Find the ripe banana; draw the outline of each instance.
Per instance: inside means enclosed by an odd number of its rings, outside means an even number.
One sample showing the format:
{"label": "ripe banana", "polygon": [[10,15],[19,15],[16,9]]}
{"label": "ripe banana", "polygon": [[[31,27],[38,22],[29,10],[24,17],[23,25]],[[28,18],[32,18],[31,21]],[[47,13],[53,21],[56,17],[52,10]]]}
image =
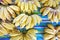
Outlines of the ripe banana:
{"label": "ripe banana", "polygon": [[[59,29],[60,31],[60,26],[56,27],[52,26],[54,25],[48,24],[48,28],[47,26],[44,30],[45,35],[44,33],[44,40],[56,40],[56,37],[59,38],[57,40],[59,40],[60,36],[59,32],[60,34]],[[58,37],[58,35],[59,35],[59,36]]]}
{"label": "ripe banana", "polygon": [[13,4],[14,2],[11,1],[13,0],[2,0],[1,3],[3,5]]}
{"label": "ripe banana", "polygon": [[43,5],[46,6],[53,7],[57,7],[59,4],[60,0],[41,0],[40,3],[41,1]]}
{"label": "ripe banana", "polygon": [[[12,17],[15,18],[17,13],[16,12],[19,12],[19,7],[15,6],[15,5],[10,5],[10,6],[3,6],[3,5],[0,5],[1,6],[1,9],[0,10],[1,12],[0,12],[0,17],[3,21],[8,20],[11,21],[12,20]],[[15,8],[17,8],[16,10]],[[12,9],[12,8],[14,8]],[[12,6],[13,6],[13,7]],[[11,7],[12,7],[12,8]],[[16,13],[16,14],[15,13]]]}
{"label": "ripe banana", "polygon": [[[9,34],[11,36],[10,40],[36,40],[36,32],[35,31],[38,31],[34,29],[30,29],[26,31],[26,33],[24,34],[24,31],[20,32],[17,30],[15,31],[15,30],[11,30],[15,32],[13,32]],[[31,32],[31,31],[33,31]],[[32,33],[33,32],[33,33]],[[32,37],[32,38],[31,38]]]}
{"label": "ripe banana", "polygon": [[[25,27],[27,29],[32,28],[38,23],[39,25],[41,21],[42,21],[40,17],[37,15],[33,15],[29,16],[23,13],[23,14],[18,15],[13,21],[13,24],[14,22],[16,26],[19,26],[19,24],[21,28]],[[36,20],[36,18],[37,18],[37,19]]]}
{"label": "ripe banana", "polygon": [[37,7],[41,7],[41,6],[38,0],[16,0],[15,3],[15,5],[16,3],[18,7],[19,6],[21,12],[28,12],[26,13],[31,14],[32,11],[33,13],[36,9],[37,12]]}

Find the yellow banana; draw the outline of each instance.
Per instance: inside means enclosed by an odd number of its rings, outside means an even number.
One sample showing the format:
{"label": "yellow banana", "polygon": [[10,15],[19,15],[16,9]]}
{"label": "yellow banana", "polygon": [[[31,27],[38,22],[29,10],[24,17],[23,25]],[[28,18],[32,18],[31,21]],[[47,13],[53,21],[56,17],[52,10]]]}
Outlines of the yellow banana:
{"label": "yellow banana", "polygon": [[50,8],[46,8],[44,12],[43,11],[43,16],[47,15],[50,11],[52,9]]}
{"label": "yellow banana", "polygon": [[48,18],[51,19],[53,14],[54,13],[50,12],[48,14]]}
{"label": "yellow banana", "polygon": [[25,3],[25,11],[28,12],[28,3]]}
{"label": "yellow banana", "polygon": [[21,7],[21,2],[18,2],[17,6]]}
{"label": "yellow banana", "polygon": [[6,20],[6,18],[4,14],[4,9],[5,8],[1,7],[0,17],[2,20]]}
{"label": "yellow banana", "polygon": [[13,20],[13,24],[14,23],[18,21],[21,20],[21,19],[25,14],[24,13],[19,15]]}
{"label": "yellow banana", "polygon": [[33,11],[33,9],[32,2],[28,2],[29,10]]}
{"label": "yellow banana", "polygon": [[16,16],[15,12],[9,7],[7,7],[8,12],[12,15],[13,18],[17,17]]}
{"label": "yellow banana", "polygon": [[12,5],[8,7],[10,7],[10,8],[17,12],[19,12],[19,10],[20,10],[18,6]]}
{"label": "yellow banana", "polygon": [[2,23],[2,24],[6,29],[13,30],[13,29],[15,26],[13,24],[9,23],[10,24],[6,23]]}
{"label": "yellow banana", "polygon": [[6,34],[8,34],[8,33],[5,28],[1,25],[0,26],[0,33],[3,33],[1,34],[0,35],[1,36],[2,36]]}
{"label": "yellow banana", "polygon": [[[30,18],[27,20],[28,22],[27,22],[28,24],[27,24],[26,29],[29,29],[31,27],[32,17],[30,16],[28,18]],[[31,19],[29,20],[29,19]]]}
{"label": "yellow banana", "polygon": [[34,20],[36,26],[37,22],[36,17],[35,15],[32,15],[32,19]]}
{"label": "yellow banana", "polygon": [[6,10],[8,9],[4,7],[4,14],[7,20],[8,19],[10,21],[11,21],[11,17],[8,11]]}
{"label": "yellow banana", "polygon": [[10,4],[12,3],[12,0],[4,0]]}
{"label": "yellow banana", "polygon": [[20,21],[17,21],[15,24],[16,27],[20,25]]}
{"label": "yellow banana", "polygon": [[36,5],[36,6],[41,7],[40,3],[36,0],[34,0],[34,1]]}
{"label": "yellow banana", "polygon": [[20,21],[20,24],[25,22],[27,19],[28,15],[25,15],[25,17],[24,15]]}
{"label": "yellow banana", "polygon": [[21,11],[25,12],[22,10],[25,10],[25,6],[24,8],[25,3],[23,1],[21,4]]}
{"label": "yellow banana", "polygon": [[39,23],[43,20],[37,15],[35,15],[37,19],[36,19],[39,25],[41,24]]}

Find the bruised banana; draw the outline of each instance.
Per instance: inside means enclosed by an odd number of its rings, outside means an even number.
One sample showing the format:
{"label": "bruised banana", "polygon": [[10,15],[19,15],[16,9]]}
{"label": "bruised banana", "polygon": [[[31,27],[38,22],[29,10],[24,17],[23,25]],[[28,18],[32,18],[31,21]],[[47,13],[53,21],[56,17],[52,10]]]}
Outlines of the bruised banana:
{"label": "bruised banana", "polygon": [[[14,18],[15,18],[17,13],[15,12],[19,12],[19,7],[18,7],[14,5],[7,6],[3,6],[1,5],[0,13],[0,17],[3,21],[7,20],[11,21],[13,17]],[[15,13],[16,13],[16,14],[15,15]]]}
{"label": "bruised banana", "polygon": [[[15,26],[19,26],[19,24],[21,28],[26,27],[26,29],[32,28],[38,23],[39,25],[42,20],[40,17],[41,16],[35,15],[37,14],[29,16],[23,13],[24,14],[21,14],[14,19],[13,22],[14,24],[15,22]],[[36,18],[37,18],[37,19],[36,20]]]}

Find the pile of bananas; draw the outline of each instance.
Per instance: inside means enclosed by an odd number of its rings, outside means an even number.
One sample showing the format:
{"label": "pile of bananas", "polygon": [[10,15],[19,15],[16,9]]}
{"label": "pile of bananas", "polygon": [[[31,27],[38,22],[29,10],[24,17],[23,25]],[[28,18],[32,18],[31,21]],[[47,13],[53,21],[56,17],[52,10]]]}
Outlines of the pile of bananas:
{"label": "pile of bananas", "polygon": [[[10,35],[10,37],[11,39],[9,40],[36,40],[36,34],[38,31],[34,29],[30,29],[22,31],[15,29],[15,28],[14,24],[10,23],[8,23],[2,22],[0,25],[0,36],[6,35]],[[32,37],[32,38],[31,39],[31,37]]]}
{"label": "pile of bananas", "polygon": [[60,26],[54,27],[53,25],[49,24],[48,23],[48,27],[45,28],[44,32],[45,32],[44,36],[44,40],[60,40]]}
{"label": "pile of bananas", "polygon": [[0,3],[3,5],[14,4],[14,1],[16,0],[12,1],[14,0],[0,0]]}
{"label": "pile of bananas", "polygon": [[[49,19],[49,21],[58,23],[60,21],[60,6],[59,5],[60,0],[0,0],[0,18],[2,21],[0,21],[0,36],[9,35],[11,39],[10,40],[36,40],[36,33],[38,33],[36,29],[34,29],[34,26],[36,26],[36,24],[40,25],[41,20],[42,21],[42,18],[39,15],[41,14],[35,13],[36,10],[38,12],[40,11],[42,13],[42,16],[45,16],[48,15],[48,19]],[[48,25],[48,27],[47,28],[45,28],[44,40],[55,40],[56,39],[56,37],[60,40],[60,26],[59,26],[55,28],[55,27],[52,26],[52,25]],[[42,3],[41,5],[40,3]],[[20,28],[18,29],[18,27]],[[40,8],[38,9],[38,8]],[[40,10],[39,10],[40,9]]]}
{"label": "pile of bananas", "polygon": [[41,21],[42,21],[40,17],[41,16],[35,15],[37,14],[29,15],[31,16],[24,14],[26,13],[23,13],[19,15],[13,20],[13,23],[15,23],[15,26],[19,26],[20,24],[20,28],[22,28],[26,27],[26,29],[32,28],[38,23],[39,25]]}
{"label": "pile of bananas", "polygon": [[60,0],[38,0],[42,2],[44,6],[55,7],[57,7],[59,4]]}
{"label": "pile of bananas", "polygon": [[36,38],[36,34],[38,31],[34,29],[29,29],[23,32],[19,31],[15,29],[16,30],[14,30],[9,34],[11,37],[11,39],[9,40],[38,40]]}
{"label": "pile of bananas", "polygon": [[27,12],[28,14],[32,14],[30,13],[38,10],[37,7],[41,7],[41,6],[38,0],[16,0],[15,3],[15,5],[16,3],[18,7],[19,6],[21,11],[23,12]]}
{"label": "pile of bananas", "polygon": [[6,6],[0,5],[0,17],[4,22],[6,19],[10,21],[12,20],[12,16],[14,19],[16,16],[16,14],[18,14],[20,10],[19,11],[19,7],[14,5]]}
{"label": "pile of bananas", "polygon": [[59,9],[60,5],[59,7],[54,9],[49,7],[45,7],[40,10],[40,12],[44,13],[42,15],[44,16],[48,14],[48,18],[53,22],[54,22],[58,23],[60,20],[60,7]]}
{"label": "pile of bananas", "polygon": [[14,29],[15,26],[13,25],[15,24],[9,23],[2,22],[0,25],[0,36],[6,35],[10,33],[10,31]]}

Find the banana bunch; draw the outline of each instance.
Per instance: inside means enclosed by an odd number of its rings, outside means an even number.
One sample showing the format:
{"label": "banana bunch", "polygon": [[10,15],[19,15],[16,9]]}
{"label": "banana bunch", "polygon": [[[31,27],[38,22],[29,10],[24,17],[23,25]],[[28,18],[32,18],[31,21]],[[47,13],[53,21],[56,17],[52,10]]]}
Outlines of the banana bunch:
{"label": "banana bunch", "polygon": [[47,28],[45,28],[44,32],[45,32],[44,36],[44,40],[60,40],[60,26],[56,27],[55,27],[50,24],[49,23]]}
{"label": "banana bunch", "polygon": [[38,0],[16,0],[15,3],[15,5],[16,3],[18,7],[19,5],[21,12],[27,12],[29,14],[34,11],[36,10],[37,12],[37,7],[41,7],[41,6]]}
{"label": "banana bunch", "polygon": [[[0,5],[0,18],[5,21],[6,19],[10,21],[12,20],[12,18],[15,18],[17,13],[18,14],[19,13],[19,7],[16,6],[14,5],[10,5],[10,6],[3,6],[3,5]],[[16,13],[16,14],[15,13]]]}
{"label": "banana bunch", "polygon": [[30,29],[25,31],[27,32],[22,32],[15,29],[16,30],[12,30],[14,31],[9,34],[11,36],[10,40],[36,40],[36,33],[38,33],[38,31],[34,29]]}
{"label": "banana bunch", "polygon": [[15,26],[19,26],[19,24],[21,28],[27,27],[25,28],[27,29],[32,28],[38,23],[39,25],[42,20],[40,17],[41,16],[36,15],[36,14],[29,16],[24,13],[23,13],[19,15],[13,20],[13,23],[15,23]]}
{"label": "banana bunch", "polygon": [[0,3],[3,5],[14,4],[13,0],[1,0]]}
{"label": "banana bunch", "polygon": [[11,23],[7,23],[3,22],[0,24],[0,36],[3,36],[9,34],[10,31],[14,29],[15,26]]}
{"label": "banana bunch", "polygon": [[40,2],[42,2],[44,6],[55,7],[59,5],[60,0],[40,0]]}
{"label": "banana bunch", "polygon": [[60,22],[60,10],[58,10],[59,8],[58,9],[56,8],[54,9],[49,7],[45,7],[41,9],[40,12],[44,13],[42,15],[44,16],[48,14],[48,17],[51,22],[55,22],[58,23],[59,20]]}

